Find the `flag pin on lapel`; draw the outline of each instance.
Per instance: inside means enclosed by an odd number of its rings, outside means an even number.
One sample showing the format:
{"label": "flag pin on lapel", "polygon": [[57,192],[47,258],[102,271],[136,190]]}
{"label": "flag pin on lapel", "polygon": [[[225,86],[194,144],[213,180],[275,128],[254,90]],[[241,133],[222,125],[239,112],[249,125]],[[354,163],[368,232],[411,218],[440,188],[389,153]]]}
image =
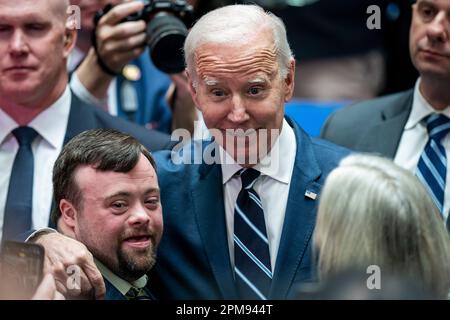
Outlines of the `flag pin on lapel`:
{"label": "flag pin on lapel", "polygon": [[317,198],[317,194],[311,191],[307,190],[306,189],[305,196],[313,200],[315,200]]}

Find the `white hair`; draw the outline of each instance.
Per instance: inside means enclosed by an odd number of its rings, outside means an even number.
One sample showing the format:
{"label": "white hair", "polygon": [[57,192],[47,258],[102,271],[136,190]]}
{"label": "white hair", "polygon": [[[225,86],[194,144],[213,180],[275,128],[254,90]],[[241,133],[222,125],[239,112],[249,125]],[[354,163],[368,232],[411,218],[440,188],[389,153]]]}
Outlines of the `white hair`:
{"label": "white hair", "polygon": [[262,31],[268,30],[272,30],[274,46],[277,52],[281,78],[285,79],[288,73],[293,55],[287,40],[285,25],[280,18],[256,5],[228,5],[212,11],[208,13],[198,20],[189,33],[185,42],[184,48],[185,60],[188,71],[193,74],[195,63],[194,58],[195,52],[200,46],[206,43],[230,44],[244,44],[255,34]]}
{"label": "white hair", "polygon": [[374,156],[364,155],[352,155],[342,160],[338,167],[329,174],[322,192],[319,207],[314,240],[318,255],[319,276],[323,279],[353,267],[365,267],[378,264],[383,270],[413,277],[422,283],[428,291],[445,298],[450,288],[450,239],[440,214],[423,186],[412,173],[396,165],[390,160]]}

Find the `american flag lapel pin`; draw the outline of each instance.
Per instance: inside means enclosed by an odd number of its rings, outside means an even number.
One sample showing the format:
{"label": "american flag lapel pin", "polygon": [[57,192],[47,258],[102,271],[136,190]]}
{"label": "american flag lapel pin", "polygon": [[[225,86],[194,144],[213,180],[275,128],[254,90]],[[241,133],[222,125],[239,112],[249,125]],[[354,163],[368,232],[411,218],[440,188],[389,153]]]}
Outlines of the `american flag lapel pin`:
{"label": "american flag lapel pin", "polygon": [[309,190],[306,190],[305,195],[307,197],[313,200],[316,200],[317,196],[317,194]]}

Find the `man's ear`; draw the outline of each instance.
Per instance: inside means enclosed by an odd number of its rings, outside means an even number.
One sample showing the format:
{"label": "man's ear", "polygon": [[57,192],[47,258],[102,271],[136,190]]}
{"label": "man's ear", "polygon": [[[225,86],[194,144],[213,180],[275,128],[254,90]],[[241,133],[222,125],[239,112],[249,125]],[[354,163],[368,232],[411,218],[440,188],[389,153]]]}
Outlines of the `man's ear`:
{"label": "man's ear", "polygon": [[71,52],[75,46],[76,45],[77,35],[77,29],[75,28],[70,28],[66,27],[64,34],[64,58],[68,58]]}
{"label": "man's ear", "polygon": [[295,63],[295,59],[292,58],[289,67],[288,72],[284,80],[285,90],[285,102],[288,102],[292,97],[294,92],[295,76],[295,69],[296,65]]}
{"label": "man's ear", "polygon": [[198,102],[198,94],[197,89],[198,81],[196,81],[191,73],[186,69],[186,71],[185,71],[188,81],[189,92],[190,92],[192,99],[196,107],[197,107],[201,112],[202,108]]}
{"label": "man's ear", "polygon": [[69,236],[73,235],[74,236],[78,227],[78,212],[74,205],[69,201],[65,199],[62,199],[59,204],[59,208],[61,213],[61,216],[58,222],[58,227],[64,234]]}

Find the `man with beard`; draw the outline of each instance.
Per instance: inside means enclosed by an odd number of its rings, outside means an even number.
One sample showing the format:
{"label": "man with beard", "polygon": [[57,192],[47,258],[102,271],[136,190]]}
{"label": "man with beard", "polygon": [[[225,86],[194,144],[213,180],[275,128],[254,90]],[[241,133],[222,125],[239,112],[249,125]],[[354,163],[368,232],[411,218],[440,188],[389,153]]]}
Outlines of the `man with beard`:
{"label": "man with beard", "polygon": [[111,130],[97,129],[84,132],[71,140],[63,149],[55,163],[53,178],[56,208],[52,215],[53,220],[60,219],[60,231],[84,244],[93,255],[95,263],[105,279],[106,292],[105,299],[111,300],[136,299],[153,299],[150,291],[146,288],[147,280],[146,274],[154,266],[157,247],[161,238],[163,227],[158,181],[155,171],[155,163],[150,153],[133,137]]}

